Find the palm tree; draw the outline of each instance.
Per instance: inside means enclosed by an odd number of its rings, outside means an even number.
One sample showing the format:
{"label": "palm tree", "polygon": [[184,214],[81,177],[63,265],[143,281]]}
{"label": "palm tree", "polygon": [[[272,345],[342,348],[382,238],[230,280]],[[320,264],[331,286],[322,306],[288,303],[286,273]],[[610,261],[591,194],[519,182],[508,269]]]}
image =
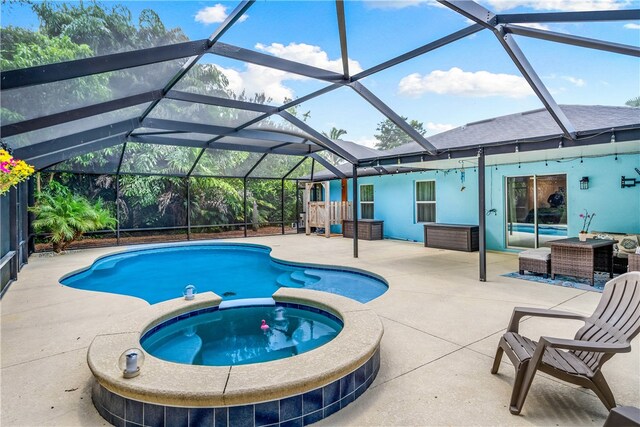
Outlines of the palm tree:
{"label": "palm tree", "polygon": [[[324,136],[334,141],[339,140],[341,136],[347,134],[347,131],[343,129],[339,129],[333,126],[328,135],[326,132],[321,132]],[[333,153],[327,151],[325,157],[331,164],[336,165],[342,163],[343,159],[337,155]]]}
{"label": "palm tree", "polygon": [[86,198],[73,193],[66,187],[52,180],[47,190],[38,195],[37,204],[30,210],[37,215],[33,225],[37,232],[51,232],[51,241],[55,252],[59,253],[66,249],[72,242],[80,238],[85,232],[99,230],[107,228],[111,229],[116,224],[116,220],[107,209],[105,209],[100,199],[92,205]]}
{"label": "palm tree", "polygon": [[640,96],[633,98],[628,100],[628,101],[624,104],[631,107],[640,107]]}

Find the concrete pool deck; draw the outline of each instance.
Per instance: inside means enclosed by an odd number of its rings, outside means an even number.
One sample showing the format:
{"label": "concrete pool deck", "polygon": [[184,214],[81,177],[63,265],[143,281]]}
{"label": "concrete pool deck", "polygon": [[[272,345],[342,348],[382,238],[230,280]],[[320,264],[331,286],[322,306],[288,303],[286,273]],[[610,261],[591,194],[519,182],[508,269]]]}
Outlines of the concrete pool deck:
{"label": "concrete pool deck", "polygon": [[[517,270],[517,256],[494,252],[488,255],[488,282],[477,281],[478,254],[424,248],[422,244],[396,241],[360,241],[360,258],[353,259],[351,239],[296,235],[286,235],[233,240],[272,246],[272,256],[285,260],[349,266],[364,269],[383,276],[390,284],[390,291],[367,304],[382,320],[385,330],[381,345],[381,365],[379,374],[369,390],[352,404],[316,425],[588,425],[601,426],[608,413],[594,393],[540,374],[536,377],[521,415],[513,416],[507,411],[514,373],[505,357],[499,375],[489,374],[498,339],[506,327],[514,306],[552,307],[586,314],[593,312],[601,294],[503,277],[499,275]],[[33,255],[1,302],[1,426],[90,426],[108,424],[98,414],[91,401],[92,376],[86,362],[87,350],[93,338],[116,319],[146,305],[144,301],[124,296],[77,290],[60,285],[57,280],[67,272],[89,265],[96,257],[124,248],[106,248],[72,252],[61,256]],[[619,405],[640,406],[640,343],[637,337],[632,343],[632,352],[615,356],[603,369]],[[571,338],[581,322],[529,319],[522,322],[521,333],[534,338],[544,335]]]}

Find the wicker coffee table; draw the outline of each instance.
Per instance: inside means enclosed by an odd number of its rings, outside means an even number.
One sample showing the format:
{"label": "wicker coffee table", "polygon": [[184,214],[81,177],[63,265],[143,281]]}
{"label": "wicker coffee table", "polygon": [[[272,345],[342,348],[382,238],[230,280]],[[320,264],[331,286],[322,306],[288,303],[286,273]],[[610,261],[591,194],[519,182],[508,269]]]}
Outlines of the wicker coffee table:
{"label": "wicker coffee table", "polygon": [[613,245],[618,242],[616,240],[594,239],[588,239],[585,241],[581,241],[577,238],[568,238],[549,242],[551,249],[551,276],[553,280],[556,274],[560,274],[565,275],[589,279],[593,287],[594,281],[594,271],[600,271],[608,272],[611,278],[613,276]]}

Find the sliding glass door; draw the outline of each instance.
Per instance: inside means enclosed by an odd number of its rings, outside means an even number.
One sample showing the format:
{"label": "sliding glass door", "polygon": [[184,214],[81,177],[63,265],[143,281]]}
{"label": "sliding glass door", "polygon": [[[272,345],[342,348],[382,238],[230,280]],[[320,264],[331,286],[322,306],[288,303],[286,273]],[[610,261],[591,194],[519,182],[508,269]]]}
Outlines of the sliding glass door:
{"label": "sliding glass door", "polygon": [[523,248],[536,248],[545,245],[548,241],[562,238],[567,236],[567,214],[566,175],[560,174],[556,175],[535,175],[512,177],[506,177],[506,247]]}

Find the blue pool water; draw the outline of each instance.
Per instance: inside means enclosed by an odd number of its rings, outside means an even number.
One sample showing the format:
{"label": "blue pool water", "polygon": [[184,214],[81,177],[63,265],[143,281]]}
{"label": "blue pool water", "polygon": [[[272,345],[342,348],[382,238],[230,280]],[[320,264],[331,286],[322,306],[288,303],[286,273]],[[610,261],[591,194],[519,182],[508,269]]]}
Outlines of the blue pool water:
{"label": "blue pool water", "polygon": [[[176,321],[168,321],[143,336],[141,344],[145,351],[161,359],[173,362],[197,365],[218,366],[238,365],[263,362],[290,357],[309,351],[332,340],[342,330],[342,322],[334,316],[316,309],[285,307],[280,305],[227,308],[204,313],[187,313],[184,318]],[[262,319],[269,327],[265,330],[261,329]]]}
{"label": "blue pool water", "polygon": [[62,278],[61,283],[74,288],[128,295],[140,298],[152,304],[182,296],[185,286],[189,284],[195,285],[198,292],[212,291],[226,300],[269,297],[281,287],[296,287],[330,292],[349,297],[360,302],[369,302],[389,289],[383,281],[373,276],[329,267],[307,266],[274,260],[270,256],[270,248],[258,245],[240,244],[207,244],[174,246],[129,251],[100,258],[88,269]]}
{"label": "blue pool water", "polygon": [[[538,225],[538,235],[561,236],[567,236],[567,226]],[[534,234],[534,224],[509,224],[509,231],[527,233]]]}

